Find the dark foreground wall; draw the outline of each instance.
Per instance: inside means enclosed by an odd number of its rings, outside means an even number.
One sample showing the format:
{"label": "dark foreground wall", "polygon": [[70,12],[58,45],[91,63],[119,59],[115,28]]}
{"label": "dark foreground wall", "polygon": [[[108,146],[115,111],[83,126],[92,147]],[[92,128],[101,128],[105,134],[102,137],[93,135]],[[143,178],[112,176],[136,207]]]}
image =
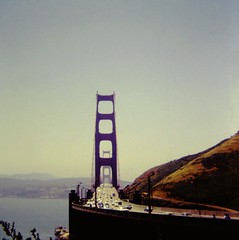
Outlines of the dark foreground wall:
{"label": "dark foreground wall", "polygon": [[128,240],[133,239],[133,240],[140,239],[166,240],[185,239],[183,240],[201,239],[205,240],[210,239],[215,239],[225,237],[225,239],[234,239],[239,233],[239,220],[226,220],[222,219],[200,218],[183,216],[160,215],[141,213],[136,213],[128,211],[118,211],[106,209],[96,209],[82,206],[73,202],[77,200],[76,194],[72,191],[69,195],[69,222],[70,240],[84,240],[96,238],[105,240],[119,238]]}

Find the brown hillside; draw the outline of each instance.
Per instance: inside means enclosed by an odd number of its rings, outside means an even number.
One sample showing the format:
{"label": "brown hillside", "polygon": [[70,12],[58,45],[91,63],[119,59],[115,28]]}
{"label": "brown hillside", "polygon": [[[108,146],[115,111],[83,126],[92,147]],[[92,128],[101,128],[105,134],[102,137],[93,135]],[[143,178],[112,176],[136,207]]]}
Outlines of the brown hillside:
{"label": "brown hillside", "polygon": [[152,168],[146,171],[141,175],[135,179],[133,183],[125,188],[124,191],[129,197],[131,195],[136,191],[140,192],[141,196],[147,196],[148,186],[148,174],[154,171],[154,175],[150,177],[153,195],[154,199],[162,198],[163,199],[176,200],[182,202],[197,202],[203,204],[215,205],[239,210],[239,132],[238,132],[229,138],[222,141],[216,145],[206,150],[196,154],[187,156]]}

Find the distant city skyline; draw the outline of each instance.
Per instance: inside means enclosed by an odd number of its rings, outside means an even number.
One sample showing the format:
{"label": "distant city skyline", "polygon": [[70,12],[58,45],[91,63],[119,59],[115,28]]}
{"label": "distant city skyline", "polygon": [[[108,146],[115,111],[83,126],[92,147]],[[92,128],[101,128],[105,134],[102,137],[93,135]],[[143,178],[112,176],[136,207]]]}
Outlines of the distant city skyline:
{"label": "distant city skyline", "polygon": [[179,0],[141,0],[123,1],[45,0],[39,1],[17,0],[8,1],[0,0],[0,27],[1,33],[0,50],[1,54],[0,81],[0,107],[1,111],[0,124],[0,159],[1,163],[0,174],[32,173],[36,172],[49,173],[58,177],[92,177],[96,104],[96,93],[104,95],[115,93],[116,128],[120,179],[131,181],[150,168],[192,154],[202,151],[235,134],[239,129],[238,123],[239,115],[239,44],[239,2],[234,0],[211,1]]}

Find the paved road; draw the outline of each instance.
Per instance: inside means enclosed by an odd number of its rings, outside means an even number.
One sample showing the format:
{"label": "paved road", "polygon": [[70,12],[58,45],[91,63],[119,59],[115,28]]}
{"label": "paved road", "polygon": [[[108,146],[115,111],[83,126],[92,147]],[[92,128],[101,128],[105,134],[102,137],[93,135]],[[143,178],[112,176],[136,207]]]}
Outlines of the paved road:
{"label": "paved road", "polygon": [[[127,211],[138,212],[148,213],[148,205],[143,205],[133,204],[123,200],[119,198],[117,190],[110,184],[105,183],[100,185],[97,189],[96,196],[94,191],[93,197],[86,202],[84,206],[94,207],[97,203],[97,208],[110,209]],[[153,210],[152,210],[151,214],[160,214],[177,215],[191,217],[202,217],[211,218],[213,217],[222,218],[226,217],[223,211],[219,211],[189,210],[173,208],[158,207],[152,206]],[[239,219],[239,213],[231,214],[230,212],[230,217],[235,219]]]}

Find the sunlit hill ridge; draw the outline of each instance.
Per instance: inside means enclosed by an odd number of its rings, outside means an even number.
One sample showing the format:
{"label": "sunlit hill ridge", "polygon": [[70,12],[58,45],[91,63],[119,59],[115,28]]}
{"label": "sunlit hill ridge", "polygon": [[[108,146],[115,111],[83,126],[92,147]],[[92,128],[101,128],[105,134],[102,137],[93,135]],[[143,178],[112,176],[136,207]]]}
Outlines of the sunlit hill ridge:
{"label": "sunlit hill ridge", "polygon": [[124,192],[129,195],[136,191],[140,193],[143,199],[147,199],[148,195],[148,176],[151,175],[150,180],[151,184],[153,201],[159,205],[176,206],[183,206],[196,204],[202,208],[208,207],[208,205],[216,206],[239,210],[239,130],[236,134],[227,139],[223,140],[214,146],[209,148],[204,151],[191,155],[186,156],[152,168],[146,171],[134,180],[133,183],[128,186],[124,189]]}

